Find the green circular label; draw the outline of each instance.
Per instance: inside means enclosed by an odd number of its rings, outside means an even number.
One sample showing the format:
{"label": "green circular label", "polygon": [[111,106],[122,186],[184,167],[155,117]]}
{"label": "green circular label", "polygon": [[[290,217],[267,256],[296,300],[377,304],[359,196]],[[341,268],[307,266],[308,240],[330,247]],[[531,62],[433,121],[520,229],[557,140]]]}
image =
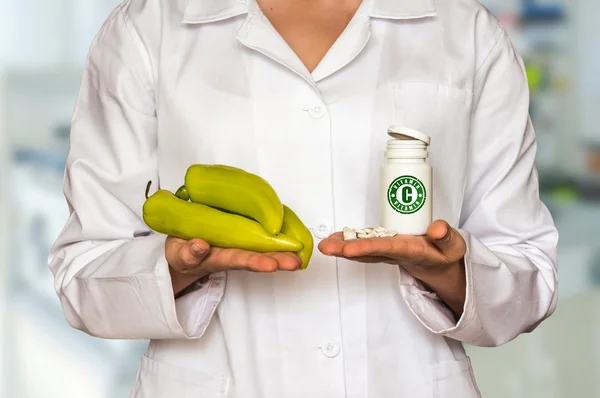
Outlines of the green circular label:
{"label": "green circular label", "polygon": [[427,196],[425,187],[421,181],[413,176],[405,175],[397,178],[390,184],[387,193],[388,202],[394,210],[402,214],[413,214],[420,210],[426,202]]}

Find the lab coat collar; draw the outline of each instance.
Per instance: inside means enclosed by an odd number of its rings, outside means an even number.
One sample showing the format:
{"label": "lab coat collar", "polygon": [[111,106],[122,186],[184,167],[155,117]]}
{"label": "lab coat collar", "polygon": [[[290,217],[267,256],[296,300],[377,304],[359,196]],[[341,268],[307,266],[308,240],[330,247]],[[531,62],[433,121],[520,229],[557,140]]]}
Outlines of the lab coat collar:
{"label": "lab coat collar", "polygon": [[[189,0],[182,22],[190,24],[197,23],[205,23],[214,22],[231,18],[240,15],[249,13],[251,3],[257,0]],[[413,19],[429,17],[437,15],[436,8],[433,0],[362,0],[371,3],[371,18],[396,19]]]}
{"label": "lab coat collar", "polygon": [[436,8],[433,0],[372,0],[371,15],[372,18],[394,19],[414,19],[437,16]]}

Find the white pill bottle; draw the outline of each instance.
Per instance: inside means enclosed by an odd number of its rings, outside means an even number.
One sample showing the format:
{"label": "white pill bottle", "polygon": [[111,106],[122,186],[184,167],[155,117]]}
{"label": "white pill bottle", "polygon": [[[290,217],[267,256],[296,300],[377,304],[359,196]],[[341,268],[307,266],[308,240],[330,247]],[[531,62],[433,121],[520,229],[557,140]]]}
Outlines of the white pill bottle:
{"label": "white pill bottle", "polygon": [[427,162],[430,137],[419,131],[399,126],[391,126],[388,130],[388,135],[392,138],[386,142],[385,161],[382,165],[380,173],[381,189],[380,195],[381,205],[381,225],[388,230],[407,235],[425,235],[428,228],[432,221],[432,190],[433,184],[432,167]]}

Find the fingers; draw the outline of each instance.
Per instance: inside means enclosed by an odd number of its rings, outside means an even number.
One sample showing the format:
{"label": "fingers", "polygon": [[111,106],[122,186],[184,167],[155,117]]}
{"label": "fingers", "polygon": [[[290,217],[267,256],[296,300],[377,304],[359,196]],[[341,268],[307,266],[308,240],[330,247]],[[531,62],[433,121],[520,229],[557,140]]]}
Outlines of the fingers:
{"label": "fingers", "polygon": [[297,255],[293,253],[269,253],[271,254],[266,254],[276,260],[281,271],[296,271],[301,267],[302,263],[301,259]]}
{"label": "fingers", "polygon": [[224,270],[241,270],[257,272],[274,272],[279,270],[286,271],[294,271],[300,268],[301,264],[300,258],[296,255],[292,253],[258,253],[236,249],[225,249],[216,247],[211,249],[203,264],[204,267],[212,272]]}
{"label": "fingers", "polygon": [[273,272],[279,269],[277,258],[253,252],[237,249],[227,249],[215,247],[210,247],[206,242],[199,239],[194,239],[188,241],[173,237],[169,237],[166,249],[167,253],[167,258],[172,268],[183,274],[208,273],[230,270],[251,270],[259,272]]}
{"label": "fingers", "polygon": [[341,241],[334,239],[325,240],[320,243],[319,248],[323,254],[331,256],[341,257],[362,262],[369,262],[362,259],[379,258],[384,258],[388,261],[380,261],[408,265],[430,264],[437,265],[442,265],[448,263],[448,261],[444,254],[435,246],[422,236],[397,235],[393,237],[370,238],[348,241]]}
{"label": "fingers", "polygon": [[436,247],[441,251],[444,256],[453,261],[457,260],[465,256],[466,248],[466,243],[460,234],[456,229],[452,228],[444,220],[437,220],[429,226],[427,233],[427,237],[435,247]]}
{"label": "fingers", "polygon": [[360,256],[358,257],[350,257],[346,259],[351,260],[357,262],[369,264],[397,264],[397,260],[385,257],[371,256]]}
{"label": "fingers", "polygon": [[185,240],[173,237],[168,237],[166,242],[165,251],[166,257],[169,264],[174,270],[184,274],[193,274],[208,254],[211,247],[204,241],[199,239]]}
{"label": "fingers", "polygon": [[422,261],[425,253],[424,246],[426,242],[421,238],[410,236],[399,236],[389,237],[371,238],[348,241],[339,240],[335,238],[323,240],[318,246],[323,254],[350,258],[363,257],[367,256],[372,257],[381,257],[405,259],[410,259],[416,262]]}
{"label": "fingers", "polygon": [[323,254],[328,255],[338,255],[343,251],[344,246],[348,243],[340,239],[331,237],[320,241],[317,247]]}
{"label": "fingers", "polygon": [[210,247],[207,242],[199,239],[185,240],[168,236],[165,249],[167,260],[171,267],[177,272],[188,275],[201,275],[216,272],[232,270],[241,270],[257,272],[294,271],[299,269],[301,265],[301,260],[295,253],[258,253],[239,249]]}
{"label": "fingers", "polygon": [[213,248],[205,260],[205,266],[215,271],[228,270],[254,270],[258,272],[274,272],[279,268],[276,260],[267,256],[245,250],[233,249]]}
{"label": "fingers", "polygon": [[383,238],[370,238],[357,240],[355,244],[346,246],[342,251],[343,255],[349,257],[372,256],[381,256],[393,258],[396,254],[403,253],[406,249],[399,246],[406,246],[404,240],[394,239],[390,237],[385,237]]}

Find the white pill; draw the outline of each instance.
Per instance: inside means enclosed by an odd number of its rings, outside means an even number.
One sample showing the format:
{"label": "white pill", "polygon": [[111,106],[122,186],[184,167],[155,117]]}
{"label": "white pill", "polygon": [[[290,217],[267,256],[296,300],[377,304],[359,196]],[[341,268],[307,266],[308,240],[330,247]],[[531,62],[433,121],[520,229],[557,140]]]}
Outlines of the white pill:
{"label": "white pill", "polygon": [[346,227],[344,227],[343,230],[343,239],[346,240],[354,240],[357,238],[357,234],[356,233],[353,229]]}

